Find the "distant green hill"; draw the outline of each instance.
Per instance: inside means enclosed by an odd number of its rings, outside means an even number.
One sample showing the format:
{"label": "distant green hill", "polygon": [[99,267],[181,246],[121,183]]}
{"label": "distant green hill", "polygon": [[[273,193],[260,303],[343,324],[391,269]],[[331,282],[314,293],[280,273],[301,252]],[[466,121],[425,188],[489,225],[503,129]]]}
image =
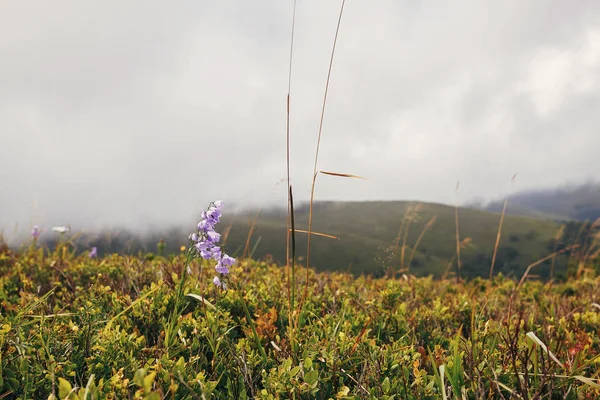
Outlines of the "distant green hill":
{"label": "distant green hill", "polygon": [[[387,268],[398,270],[402,267],[402,240],[396,249],[394,243],[400,229],[406,233],[407,222],[410,218],[403,265],[412,274],[442,276],[450,266],[451,274],[456,272],[455,208],[446,205],[400,201],[373,202],[316,202],[314,208],[313,231],[335,236],[340,239],[312,236],[310,266],[323,271],[346,271],[356,274],[384,275]],[[494,272],[520,277],[529,264],[554,252],[559,224],[550,220],[528,217],[506,215]],[[497,213],[468,208],[459,208],[460,239],[466,246],[461,249],[462,277],[488,276],[500,217]],[[97,245],[100,254],[119,253],[156,252],[159,240],[164,239],[163,254],[180,252],[180,246],[188,244],[187,238],[193,227],[189,229],[174,229],[152,232],[142,236],[125,231],[98,234],[84,233],[75,240],[77,251],[86,251]],[[282,265],[285,261],[286,211],[267,210],[260,213],[248,247],[254,258],[271,257]],[[226,246],[229,253],[240,256],[245,249],[250,223],[257,213],[251,211],[235,215],[227,213],[217,229],[223,233],[230,227]],[[302,204],[295,211],[296,229],[307,230],[308,207]],[[558,243],[558,248],[570,244],[577,235],[580,223],[570,222],[566,227],[567,236]],[[306,233],[297,233],[297,254],[300,264],[304,265],[306,252]],[[555,276],[565,273],[567,255],[556,258]],[[548,277],[550,261],[533,269],[532,274]],[[435,221],[425,233],[412,258],[413,247],[424,228],[434,217]],[[52,248],[56,235],[43,236],[43,242]],[[407,216],[408,207],[414,208],[420,203],[419,210]]]}
{"label": "distant green hill", "polygon": [[[403,201],[382,202],[319,202],[315,204],[313,218],[313,231],[338,236],[339,240],[315,236],[311,240],[311,265],[320,270],[335,270],[383,275],[386,266],[400,267],[400,254],[392,260],[388,249],[393,245],[408,208],[417,204]],[[435,216],[435,222],[423,237],[410,266],[410,272],[417,275],[442,275],[455,255],[456,251],[455,226],[455,208],[438,204],[420,203],[421,207],[410,224],[405,255],[405,268],[415,242],[426,224]],[[559,225],[551,221],[519,216],[506,216],[495,268],[496,272],[520,276],[529,264],[552,253]],[[466,208],[459,208],[460,239],[471,238],[468,246],[461,250],[462,275],[466,277],[488,276],[500,215],[496,213]],[[260,216],[252,236],[250,249],[256,245],[255,257],[263,257],[269,254],[276,260],[281,262],[285,261],[285,212],[268,212]],[[247,237],[249,222],[254,216],[248,213],[223,222],[233,224],[228,240],[228,247],[234,250],[243,248]],[[308,207],[302,206],[296,212],[296,229],[307,229]],[[297,255],[302,256],[306,255],[306,234],[298,233]],[[556,260],[555,271],[564,273],[566,266],[566,256]],[[548,272],[547,262],[532,273],[546,276]],[[456,261],[451,269],[456,272]]]}

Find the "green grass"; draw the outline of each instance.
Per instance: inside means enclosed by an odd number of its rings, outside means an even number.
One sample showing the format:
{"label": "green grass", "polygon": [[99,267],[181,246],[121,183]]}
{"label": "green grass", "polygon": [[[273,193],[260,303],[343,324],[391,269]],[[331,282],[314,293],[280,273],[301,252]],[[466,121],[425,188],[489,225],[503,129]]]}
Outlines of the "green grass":
{"label": "green grass", "polygon": [[[422,399],[453,398],[599,398],[600,363],[600,281],[591,270],[561,285],[528,280],[519,288],[514,280],[498,277],[492,281],[478,279],[465,283],[427,278],[380,279],[337,273],[310,273],[306,300],[296,332],[297,350],[290,348],[288,294],[285,268],[245,259],[232,271],[231,290],[219,292],[211,282],[212,266],[195,261],[182,287],[180,279],[185,268],[184,257],[167,258],[150,255],[141,258],[116,255],[100,259],[75,256],[71,248],[63,245],[52,253],[31,247],[18,253],[3,248],[0,257],[0,397],[24,399],[161,399],[247,399]],[[197,295],[178,297],[180,286],[185,294]],[[253,326],[260,341],[254,341]],[[305,285],[300,273],[300,290]]]}

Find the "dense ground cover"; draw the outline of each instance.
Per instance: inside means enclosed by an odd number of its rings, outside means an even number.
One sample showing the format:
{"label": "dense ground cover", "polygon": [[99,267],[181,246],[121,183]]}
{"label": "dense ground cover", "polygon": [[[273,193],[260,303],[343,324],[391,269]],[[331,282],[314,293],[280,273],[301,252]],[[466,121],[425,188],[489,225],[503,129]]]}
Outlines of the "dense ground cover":
{"label": "dense ground cover", "polygon": [[184,256],[166,258],[149,254],[139,257],[113,255],[102,258],[77,257],[66,243],[51,252],[33,246],[18,252],[0,250],[0,398],[140,399],[283,398],[330,399],[539,398],[600,398],[600,279],[589,274],[561,284],[526,281],[518,288],[518,282],[499,276],[491,282],[479,279],[460,283],[405,276],[395,280],[360,277],[338,273],[310,273],[307,287],[304,283],[304,271],[298,272],[297,304],[308,289],[297,324],[290,324],[287,270],[265,262],[242,260],[232,268],[226,292],[211,283],[214,271],[207,261],[194,259],[188,276]]}

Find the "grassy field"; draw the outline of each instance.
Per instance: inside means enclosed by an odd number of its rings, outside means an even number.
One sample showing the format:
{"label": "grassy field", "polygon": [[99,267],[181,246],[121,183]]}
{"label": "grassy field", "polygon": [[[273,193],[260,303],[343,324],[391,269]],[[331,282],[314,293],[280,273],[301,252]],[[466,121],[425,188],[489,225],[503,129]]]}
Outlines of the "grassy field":
{"label": "grassy field", "polygon": [[195,258],[187,275],[185,255],[167,258],[149,254],[142,258],[116,255],[103,258],[76,257],[67,242],[51,252],[32,246],[19,252],[0,250],[0,398],[37,399],[247,399],[408,399],[479,398],[530,399],[539,398],[596,399],[600,397],[600,279],[582,267],[578,278],[559,284],[512,280],[500,276],[492,281],[476,279],[466,283],[408,276],[398,279],[359,277],[341,273],[310,273],[306,286],[304,271],[297,271],[296,306],[290,307],[287,269],[262,262],[241,259],[231,271],[228,290],[222,291],[212,284],[213,264]]}

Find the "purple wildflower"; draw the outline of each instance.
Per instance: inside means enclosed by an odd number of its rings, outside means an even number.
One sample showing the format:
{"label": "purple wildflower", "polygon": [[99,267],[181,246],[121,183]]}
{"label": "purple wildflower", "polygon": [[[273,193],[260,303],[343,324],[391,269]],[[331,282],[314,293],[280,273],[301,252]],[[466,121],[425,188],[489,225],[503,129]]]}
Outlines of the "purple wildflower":
{"label": "purple wildflower", "polygon": [[214,269],[219,275],[214,277],[213,282],[216,285],[224,289],[226,288],[226,284],[221,279],[230,273],[230,267],[234,265],[236,260],[228,255],[223,253],[222,248],[217,244],[221,238],[221,234],[215,231],[214,227],[221,220],[223,203],[222,201],[215,201],[207,210],[201,213],[202,220],[197,224],[197,232],[191,234],[189,237],[197,251],[197,255],[204,259],[218,261]]}
{"label": "purple wildflower", "polygon": [[223,265],[228,267],[234,265],[236,261],[236,259],[226,254],[222,257],[221,262]]}
{"label": "purple wildflower", "polygon": [[220,274],[225,275],[229,274],[229,268],[226,266],[221,263],[223,262],[218,262],[216,266],[215,267],[216,272]]}
{"label": "purple wildflower", "polygon": [[221,237],[221,235],[215,231],[214,230],[210,230],[206,232],[208,239],[213,243],[218,243]]}
{"label": "purple wildflower", "polygon": [[92,248],[88,254],[89,258],[96,258],[98,254],[97,251],[97,247],[92,247]]}
{"label": "purple wildflower", "polygon": [[218,208],[213,208],[215,207],[211,208],[206,212],[206,216],[207,220],[212,221],[214,221],[215,224],[219,222],[221,217],[221,210]]}
{"label": "purple wildflower", "polygon": [[37,225],[34,225],[34,226],[31,231],[31,236],[35,239],[36,239],[40,236],[41,232],[41,228]]}
{"label": "purple wildflower", "polygon": [[217,286],[223,288],[221,289],[226,290],[227,288],[227,284],[224,282],[220,280],[218,276],[215,276],[213,279],[213,283]]}
{"label": "purple wildflower", "polygon": [[206,232],[214,229],[214,227],[215,223],[213,221],[205,219],[204,219],[198,223],[197,228],[199,232]]}
{"label": "purple wildflower", "polygon": [[200,256],[205,259],[207,260],[214,259],[218,259],[219,255],[220,255],[221,251],[220,247],[212,247],[208,248],[202,249],[200,251]]}

